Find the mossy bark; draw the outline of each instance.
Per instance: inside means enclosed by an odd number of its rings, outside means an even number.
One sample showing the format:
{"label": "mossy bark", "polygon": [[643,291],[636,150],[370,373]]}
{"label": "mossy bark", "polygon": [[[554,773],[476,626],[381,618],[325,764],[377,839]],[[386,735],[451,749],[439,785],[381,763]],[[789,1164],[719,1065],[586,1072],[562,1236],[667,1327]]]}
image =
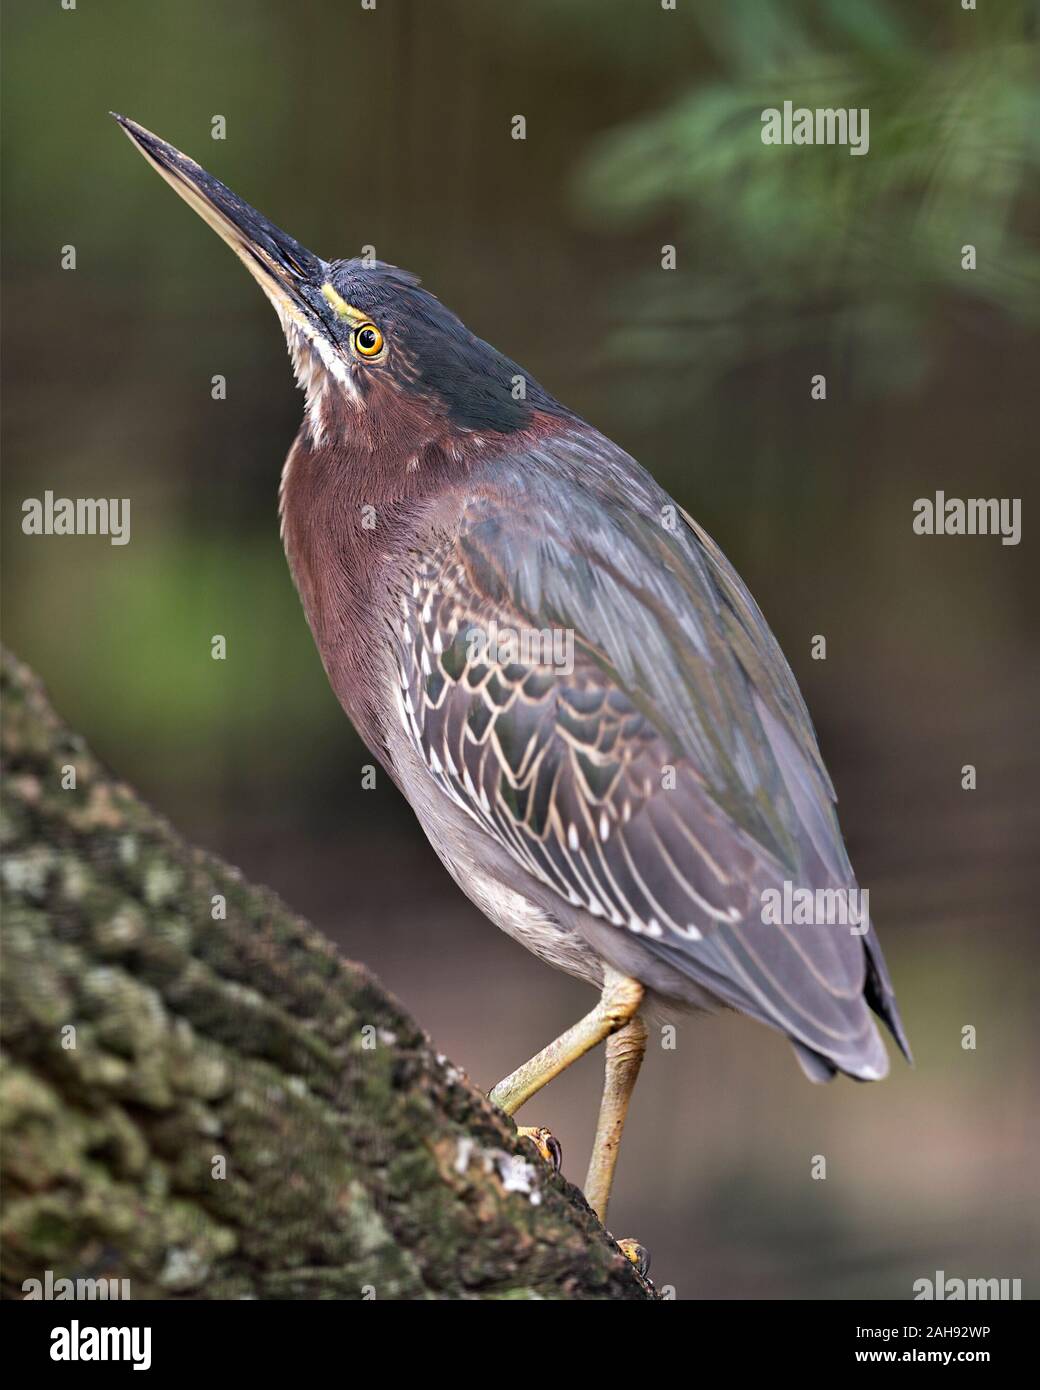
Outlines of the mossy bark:
{"label": "mossy bark", "polygon": [[612,1243],[575,1189],[553,1174],[363,967],[341,959],[331,945],[268,891],[246,883],[235,870],[187,844],[59,722],[32,672],[5,654],[2,817],[4,934],[2,1040],[3,1293],[20,1298],[27,1278],[128,1277],[134,1298],[646,1298],[654,1295]]}

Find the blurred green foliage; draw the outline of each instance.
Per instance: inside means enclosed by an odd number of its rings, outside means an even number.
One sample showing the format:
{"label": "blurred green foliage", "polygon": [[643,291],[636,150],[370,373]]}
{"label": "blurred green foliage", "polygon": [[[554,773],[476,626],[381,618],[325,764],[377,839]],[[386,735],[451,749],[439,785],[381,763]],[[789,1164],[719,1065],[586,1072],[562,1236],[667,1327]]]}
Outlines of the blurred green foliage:
{"label": "blurred green foliage", "polygon": [[[630,228],[651,222],[679,249],[679,274],[669,277],[650,265],[639,282],[640,316],[615,345],[662,366],[694,367],[702,391],[742,362],[825,340],[853,359],[859,383],[873,392],[910,387],[935,359],[935,319],[963,298],[1032,326],[1040,322],[1040,84],[1028,8],[1019,4],[985,5],[972,14],[955,5],[896,6],[883,0],[828,0],[823,5],[775,0],[742,0],[741,4],[692,6],[689,12],[710,71],[600,138],[584,162],[577,188],[578,206],[598,224]],[[852,158],[847,148],[763,145],[760,113],[787,100],[797,107],[869,108],[870,153]],[[961,247],[977,247],[977,270],[962,270]],[[569,0],[570,11],[591,18],[591,0]]]}

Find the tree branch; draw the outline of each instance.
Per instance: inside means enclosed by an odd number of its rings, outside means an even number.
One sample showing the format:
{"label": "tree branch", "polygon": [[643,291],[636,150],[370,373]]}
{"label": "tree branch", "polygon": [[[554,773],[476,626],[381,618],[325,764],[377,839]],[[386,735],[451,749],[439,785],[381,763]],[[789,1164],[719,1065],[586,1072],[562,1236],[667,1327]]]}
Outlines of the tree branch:
{"label": "tree branch", "polygon": [[613,1244],[574,1188],[553,1174],[457,1069],[434,1053],[426,1036],[364,968],[341,959],[329,943],[276,899],[209,855],[185,845],[166,823],[101,766],[80,737],[63,728],[30,670],[3,656],[3,899],[5,923],[0,1110],[3,1133],[3,1291],[19,1298],[26,1278],[128,1277],[133,1298],[648,1298],[654,1294]]}

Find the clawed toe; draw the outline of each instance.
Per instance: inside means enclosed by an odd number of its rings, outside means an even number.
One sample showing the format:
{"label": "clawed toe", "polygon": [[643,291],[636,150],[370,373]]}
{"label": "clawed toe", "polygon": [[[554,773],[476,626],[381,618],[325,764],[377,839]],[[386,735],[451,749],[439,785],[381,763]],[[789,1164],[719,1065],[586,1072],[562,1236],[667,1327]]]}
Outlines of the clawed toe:
{"label": "clawed toe", "polygon": [[520,1137],[530,1140],[534,1145],[545,1162],[550,1163],[555,1173],[560,1172],[562,1165],[562,1148],[559,1142],[548,1128],[533,1126],[519,1126],[517,1132]]}
{"label": "clawed toe", "polygon": [[622,1252],[636,1267],[641,1276],[645,1277],[649,1274],[650,1262],[650,1255],[648,1250],[632,1237],[616,1241],[617,1246]]}

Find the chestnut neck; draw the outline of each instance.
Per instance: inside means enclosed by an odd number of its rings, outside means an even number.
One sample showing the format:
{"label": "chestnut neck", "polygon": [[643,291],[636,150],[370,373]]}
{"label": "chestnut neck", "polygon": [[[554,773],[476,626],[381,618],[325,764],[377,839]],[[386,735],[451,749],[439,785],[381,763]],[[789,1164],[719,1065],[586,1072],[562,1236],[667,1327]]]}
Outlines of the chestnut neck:
{"label": "chestnut neck", "polygon": [[462,448],[443,432],[442,423],[431,418],[426,431],[385,429],[374,438],[353,419],[330,419],[328,413],[319,432],[306,420],[287,458],[280,493],[282,538],[290,569],[317,646],[334,691],[367,743],[375,749],[381,741],[379,715],[384,703],[378,682],[388,617],[400,619],[399,612],[389,613],[391,580],[437,501],[469,472]]}

